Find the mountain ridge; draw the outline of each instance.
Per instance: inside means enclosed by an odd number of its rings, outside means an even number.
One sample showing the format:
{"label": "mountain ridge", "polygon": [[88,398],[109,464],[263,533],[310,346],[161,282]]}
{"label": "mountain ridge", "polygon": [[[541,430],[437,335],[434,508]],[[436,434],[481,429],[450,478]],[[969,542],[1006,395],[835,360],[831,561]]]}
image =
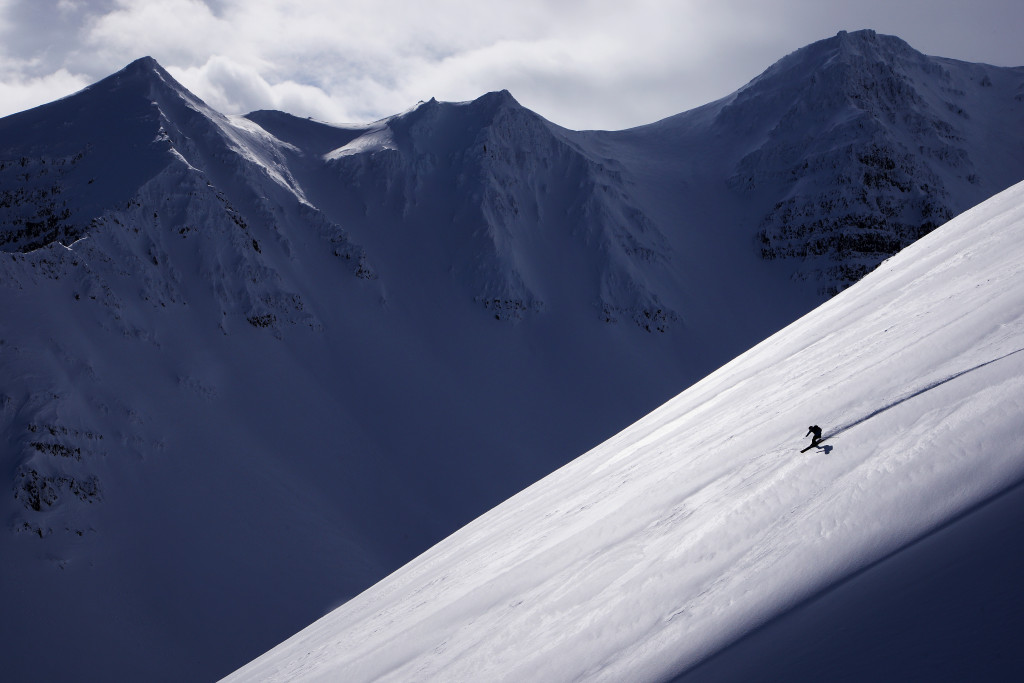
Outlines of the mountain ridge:
{"label": "mountain ridge", "polygon": [[[743,95],[806,63],[805,55],[826,48],[827,56],[808,79],[810,90],[794,101],[811,106],[810,110],[790,109],[780,118],[767,143],[744,157],[730,182],[744,191],[754,191],[759,182],[793,186],[762,220],[758,236],[765,259],[785,259],[833,256],[815,275],[834,284],[823,285],[825,293],[833,293],[869,272],[878,262],[984,198],[974,187],[987,181],[965,148],[972,116],[964,107],[967,87],[976,92],[994,88],[988,73],[970,73],[983,67],[925,57],[897,38],[864,31],[838,36],[799,50],[744,88],[730,107],[739,107]],[[793,139],[812,134],[830,141],[835,147],[808,155]],[[808,193],[800,187],[809,173],[826,176],[815,184],[840,188],[825,194]],[[992,174],[1001,176],[991,185],[998,191],[1016,179],[996,165]],[[875,197],[841,191],[843,186],[875,188]],[[952,184],[960,185],[957,195],[967,197],[966,202],[950,197]],[[976,144],[973,153],[992,154]],[[1004,121],[1001,132],[1010,133]],[[861,173],[849,173],[851,165]],[[828,217],[839,213],[838,222]],[[1004,74],[1013,70],[994,69]]]}

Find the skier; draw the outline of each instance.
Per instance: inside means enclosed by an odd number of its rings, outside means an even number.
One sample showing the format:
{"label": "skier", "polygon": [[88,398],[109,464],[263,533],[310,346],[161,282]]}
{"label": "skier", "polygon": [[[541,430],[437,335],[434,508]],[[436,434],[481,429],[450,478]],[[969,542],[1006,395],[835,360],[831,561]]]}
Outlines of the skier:
{"label": "skier", "polygon": [[816,425],[811,425],[806,435],[805,436],[814,434],[813,435],[811,444],[808,448],[815,446],[821,439],[821,435],[822,431],[820,427]]}

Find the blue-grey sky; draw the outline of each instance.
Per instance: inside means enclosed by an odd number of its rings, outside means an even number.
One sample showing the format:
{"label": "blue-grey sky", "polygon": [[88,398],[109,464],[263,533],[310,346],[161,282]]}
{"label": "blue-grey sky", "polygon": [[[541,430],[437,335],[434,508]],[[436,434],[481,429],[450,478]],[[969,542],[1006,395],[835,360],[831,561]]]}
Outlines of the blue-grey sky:
{"label": "blue-grey sky", "polygon": [[565,127],[618,129],[651,122],[728,95],[792,50],[844,30],[872,29],[901,37],[923,53],[1006,66],[1024,66],[1024,2],[1017,0],[563,0],[35,0],[0,0],[0,116],[60,98],[116,71],[140,56],[153,56],[181,82],[215,108],[229,115],[266,107],[335,122],[366,122],[405,110],[421,99],[470,100],[492,90],[507,89],[525,106]]}

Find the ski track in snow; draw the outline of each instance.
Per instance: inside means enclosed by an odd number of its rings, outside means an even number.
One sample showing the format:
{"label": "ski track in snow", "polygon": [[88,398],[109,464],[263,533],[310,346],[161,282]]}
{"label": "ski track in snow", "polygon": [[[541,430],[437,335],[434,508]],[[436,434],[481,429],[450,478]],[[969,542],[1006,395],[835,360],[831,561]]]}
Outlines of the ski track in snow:
{"label": "ski track in snow", "polygon": [[963,375],[1009,357],[1024,350],[1023,348],[1009,352],[1004,355],[955,373],[949,376],[931,383],[919,389],[914,390],[907,395],[882,407],[863,417],[842,425],[825,434],[818,443],[822,443],[841,434],[851,428],[899,405],[904,402],[919,396],[948,382],[955,380]]}

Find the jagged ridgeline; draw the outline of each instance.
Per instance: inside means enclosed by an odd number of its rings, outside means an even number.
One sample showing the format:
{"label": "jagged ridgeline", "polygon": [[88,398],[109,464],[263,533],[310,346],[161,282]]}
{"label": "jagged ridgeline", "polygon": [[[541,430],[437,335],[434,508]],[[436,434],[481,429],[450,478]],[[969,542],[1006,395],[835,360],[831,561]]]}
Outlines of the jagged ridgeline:
{"label": "jagged ridgeline", "polygon": [[[229,122],[182,88],[150,58],[142,60],[75,97],[3,121],[9,134],[0,158],[0,250],[25,252],[53,243],[68,244],[86,234],[92,221],[132,200],[145,182],[168,163],[168,152],[181,158],[223,197],[228,158],[237,154],[250,163],[250,174],[267,176],[311,209],[361,277],[400,262],[395,250],[364,249],[382,233],[396,235],[449,268],[481,310],[499,320],[514,321],[550,309],[570,252],[591,262],[582,304],[607,323],[631,321],[646,330],[664,330],[686,318],[676,290],[694,242],[670,233],[718,229],[753,233],[750,249],[826,296],[853,283],[892,253],[1021,177],[1022,71],[923,56],[898,38],[862,31],[835,36],[792,53],[731,97],[703,108],[715,116],[684,114],[656,125],[644,135],[643,157],[637,158],[638,132],[576,134],[553,125],[520,106],[508,92],[493,93],[468,104],[426,102],[401,115],[364,127],[329,126],[268,111]],[[239,226],[266,221],[267,203],[230,197],[225,210]],[[668,175],[655,181],[676,187],[672,213],[639,182],[651,167],[664,168]],[[738,202],[737,212],[720,211],[726,225],[686,220],[690,206]],[[672,143],[703,137],[716,141],[712,159]],[[708,183],[686,183],[695,173],[708,173],[731,192],[707,193]],[[124,122],[110,129],[106,109],[113,99]],[[54,128],[63,132],[57,143],[35,138]],[[255,310],[249,318],[265,323],[271,312]]]}
{"label": "jagged ridgeline", "polygon": [[[665,303],[664,271],[671,266],[668,241],[644,210],[622,163],[580,143],[575,133],[561,129],[522,107],[508,92],[502,90],[466,103],[423,102],[405,113],[348,134],[336,131],[329,146],[323,146],[323,128],[276,112],[256,112],[247,117],[307,153],[293,162],[301,178],[319,178],[302,184],[306,197],[351,229],[372,252],[387,253],[388,264],[374,257],[383,271],[422,271],[425,265],[441,265],[482,312],[498,321],[516,322],[551,311],[550,301],[566,300],[565,280],[576,280],[581,295],[571,304],[606,322],[626,321],[648,331],[663,331],[680,317]],[[416,253],[418,262],[407,262],[406,248]],[[405,248],[393,249],[398,238]]]}

